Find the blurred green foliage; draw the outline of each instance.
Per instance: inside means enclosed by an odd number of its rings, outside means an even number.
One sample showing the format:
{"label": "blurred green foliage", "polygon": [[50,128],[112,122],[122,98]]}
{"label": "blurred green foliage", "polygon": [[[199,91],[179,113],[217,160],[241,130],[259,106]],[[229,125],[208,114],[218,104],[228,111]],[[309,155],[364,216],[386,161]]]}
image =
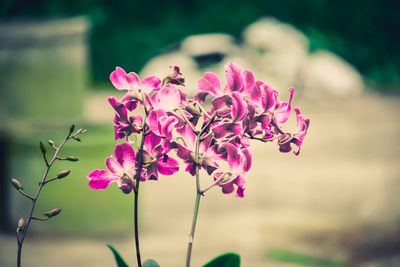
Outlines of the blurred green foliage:
{"label": "blurred green foliage", "polygon": [[267,258],[272,261],[284,263],[290,263],[295,264],[300,266],[317,267],[350,267],[351,265],[343,262],[339,262],[328,259],[316,257],[309,255],[297,253],[281,249],[271,249],[267,254]]}
{"label": "blurred green foliage", "polygon": [[235,0],[198,0],[194,1],[180,0],[165,1],[161,0],[146,1],[130,0],[117,1],[95,0],[3,0],[0,9],[0,18],[27,17],[49,17],[82,14],[89,15],[93,25],[91,43],[93,79],[100,82],[107,80],[109,74],[117,65],[137,73],[145,63],[170,45],[178,42],[187,35],[210,32],[225,32],[238,36],[245,26],[262,16],[272,16],[296,26],[307,34],[310,39],[312,49],[328,49],[340,55],[358,68],[370,84],[393,90],[399,85],[400,52],[398,48],[400,36],[400,17],[397,13],[400,9],[400,0],[360,0],[352,1],[340,0],[336,1],[318,0],[284,0],[280,1],[266,0],[243,1]]}

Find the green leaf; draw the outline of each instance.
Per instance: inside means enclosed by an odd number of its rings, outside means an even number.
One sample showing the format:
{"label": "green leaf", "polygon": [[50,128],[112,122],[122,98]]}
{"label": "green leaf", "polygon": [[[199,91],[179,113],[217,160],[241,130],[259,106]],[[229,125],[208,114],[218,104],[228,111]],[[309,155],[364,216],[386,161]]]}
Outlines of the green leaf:
{"label": "green leaf", "polygon": [[297,253],[292,252],[281,249],[273,249],[267,252],[267,256],[269,260],[278,262],[287,263],[291,263],[296,264],[301,266],[318,267],[350,267],[351,265],[347,263],[343,262],[334,261],[329,259],[316,257],[309,255]]}
{"label": "green leaf", "polygon": [[238,254],[232,253],[228,253],[218,256],[203,266],[204,267],[240,267],[240,257]]}
{"label": "green leaf", "polygon": [[142,265],[142,267],[160,267],[160,266],[156,261],[151,259],[147,259]]}
{"label": "green leaf", "polygon": [[108,244],[107,243],[107,248],[108,246],[113,253],[118,267],[129,267],[128,265],[120,255],[119,253],[112,245]]}

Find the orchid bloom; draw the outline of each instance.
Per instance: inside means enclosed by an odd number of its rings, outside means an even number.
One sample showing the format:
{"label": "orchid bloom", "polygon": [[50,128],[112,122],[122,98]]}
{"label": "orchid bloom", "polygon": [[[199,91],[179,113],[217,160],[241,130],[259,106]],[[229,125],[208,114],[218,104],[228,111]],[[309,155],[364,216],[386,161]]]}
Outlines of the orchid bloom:
{"label": "orchid bloom", "polygon": [[[108,100],[115,111],[114,124],[116,141],[125,137],[128,142],[131,135],[141,133],[144,140],[143,150],[139,150],[137,157],[129,143],[118,144],[115,149],[115,157],[106,158],[107,170],[94,170],[88,175],[90,188],[103,189],[114,181],[126,194],[135,189],[135,175],[138,169],[141,170],[140,181],[158,180],[159,174],[172,175],[179,170],[179,162],[168,154],[171,150],[186,163],[186,171],[192,175],[196,174],[196,167],[205,169],[213,177],[215,185],[220,186],[223,193],[228,194],[235,191],[238,197],[244,197],[245,174],[251,169],[252,157],[249,151],[250,139],[256,139],[266,143],[276,140],[281,152],[290,152],[294,143],[299,149],[294,153],[298,155],[310,123],[310,119],[304,119],[298,108],[293,109],[297,117],[297,129],[290,133],[283,129],[292,112],[293,88],[289,88],[290,96],[287,102],[281,100],[277,91],[263,82],[255,79],[251,71],[241,68],[236,64],[231,62],[225,65],[225,75],[226,83],[222,84],[221,80],[215,73],[207,72],[197,82],[199,91],[191,99],[175,85],[184,85],[184,78],[178,66],[171,65],[172,72],[162,80],[154,76],[148,77],[141,81],[135,72],[127,73],[119,66],[110,74],[110,80],[117,90],[128,90],[120,102],[111,96]],[[146,117],[129,115],[139,104],[144,107]],[[225,161],[229,166],[229,171],[222,171],[219,165],[220,161]],[[209,95],[211,102],[211,108],[206,110],[202,105]],[[199,146],[196,152],[196,138],[199,138]],[[139,162],[142,166],[135,166]]]}
{"label": "orchid bloom", "polygon": [[146,171],[146,180],[150,179],[151,180],[158,180],[158,173],[165,175],[171,175],[179,170],[179,162],[172,158],[167,156],[165,149],[161,143],[161,137],[151,133],[145,139],[144,143],[145,149],[143,152],[143,157],[144,161],[143,161]]}
{"label": "orchid bloom", "polygon": [[147,95],[154,91],[158,91],[160,86],[161,80],[155,76],[151,76],[146,78],[141,82],[137,74],[133,72],[127,74],[121,67],[116,67],[115,71],[110,74],[110,79],[115,88],[119,90],[129,90],[125,95],[122,100],[123,102],[131,100],[135,101],[139,100],[140,102],[143,101],[142,96],[142,92]]}
{"label": "orchid bloom", "polygon": [[113,97],[109,97],[108,101],[114,109],[116,113],[114,119],[115,136],[115,140],[121,139],[129,136],[133,133],[138,133],[142,131],[143,118],[140,116],[129,116],[128,118],[128,113],[127,109],[125,105],[118,101]]}
{"label": "orchid bloom", "polygon": [[[186,170],[189,173],[194,176],[195,174],[196,159],[195,156],[195,147],[196,135],[188,125],[186,125],[181,129],[176,130],[181,134],[182,145],[179,141],[174,142],[175,148],[177,148],[177,156],[184,160],[187,165]],[[214,161],[219,159],[219,156],[215,152],[211,144],[212,137],[210,136],[203,140],[199,142],[199,162],[197,162],[199,166],[205,168],[209,175],[215,171],[218,167],[218,164]]]}
{"label": "orchid bloom", "polygon": [[294,133],[293,134],[287,133],[281,136],[278,140],[278,144],[280,148],[279,150],[282,152],[289,152],[292,150],[291,143],[295,144],[298,148],[299,148],[297,152],[295,150],[294,153],[295,155],[299,155],[301,146],[302,144],[308,129],[310,121],[309,119],[304,119],[299,109],[298,108],[294,108],[294,110],[297,116],[297,127]]}
{"label": "orchid bloom", "polygon": [[105,163],[108,170],[102,170],[96,169],[89,173],[87,177],[89,180],[89,186],[93,189],[99,190],[107,188],[112,182],[116,182],[119,188],[126,194],[130,193],[134,187],[134,177],[136,173],[135,168],[135,153],[131,145],[127,143],[124,143],[116,145],[114,153],[115,157],[111,156],[106,159]]}

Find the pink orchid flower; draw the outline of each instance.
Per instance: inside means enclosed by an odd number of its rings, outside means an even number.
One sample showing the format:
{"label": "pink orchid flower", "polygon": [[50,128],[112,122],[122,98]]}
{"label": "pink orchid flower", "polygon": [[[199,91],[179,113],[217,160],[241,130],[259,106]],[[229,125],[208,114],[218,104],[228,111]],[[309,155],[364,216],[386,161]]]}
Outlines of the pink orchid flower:
{"label": "pink orchid flower", "polygon": [[123,102],[131,100],[137,101],[135,100],[143,101],[142,96],[142,92],[147,95],[153,91],[157,91],[160,87],[161,81],[158,77],[154,76],[147,77],[141,82],[137,74],[131,71],[128,75],[121,67],[116,67],[116,70],[110,74],[110,79],[115,88],[119,90],[129,90],[125,95],[122,100]]}
{"label": "pink orchid flower", "polygon": [[[195,153],[195,144],[196,136],[188,125],[186,125],[182,128],[177,130],[180,134],[182,138],[183,144],[179,143],[179,141],[173,143],[174,147],[177,148],[177,156],[184,160],[185,163],[188,164],[185,171],[189,172],[193,177],[195,174],[195,160],[196,162]],[[204,168],[210,176],[218,167],[218,164],[214,161],[219,159],[219,156],[215,152],[211,144],[212,139],[211,135],[204,140],[199,143],[199,161],[198,163],[200,168]]]}
{"label": "pink orchid flower", "polygon": [[299,109],[298,108],[294,108],[294,110],[297,116],[297,127],[294,133],[293,134],[287,133],[283,134],[278,140],[278,143],[280,151],[286,153],[291,151],[292,150],[291,143],[295,144],[299,149],[297,150],[299,151],[294,151],[294,155],[299,155],[301,146],[306,135],[309,127],[310,121],[309,119],[304,119]]}
{"label": "pink orchid flower", "polygon": [[136,173],[135,168],[136,161],[135,158],[135,153],[131,145],[127,143],[124,143],[116,145],[114,153],[115,157],[111,156],[106,159],[105,163],[108,170],[102,170],[96,169],[89,173],[87,177],[89,180],[89,186],[93,189],[99,190],[107,188],[111,183],[116,182],[119,188],[126,194],[130,193],[134,187],[134,177]]}
{"label": "pink orchid flower", "polygon": [[158,173],[165,175],[171,175],[175,173],[179,170],[179,162],[176,160],[166,155],[166,150],[161,142],[161,137],[151,133],[146,136],[144,143],[145,149],[143,152],[143,161],[146,171],[145,175],[147,180],[158,180]]}
{"label": "pink orchid flower", "polygon": [[129,116],[128,118],[128,113],[127,109],[125,105],[118,101],[113,97],[109,97],[109,102],[116,112],[114,119],[115,137],[115,141],[129,136],[133,133],[138,133],[142,131],[143,118],[140,116]]}

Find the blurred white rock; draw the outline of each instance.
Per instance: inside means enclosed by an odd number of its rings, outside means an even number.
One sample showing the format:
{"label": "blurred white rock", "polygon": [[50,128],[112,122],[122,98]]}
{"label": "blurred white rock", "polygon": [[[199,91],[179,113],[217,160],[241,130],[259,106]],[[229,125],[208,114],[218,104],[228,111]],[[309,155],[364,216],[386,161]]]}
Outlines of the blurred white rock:
{"label": "blurred white rock", "polygon": [[323,50],[314,52],[310,55],[307,62],[302,69],[301,73],[304,84],[304,92],[306,96],[311,97],[331,96],[342,97],[356,96],[361,94],[364,89],[364,86],[362,78],[359,72],[352,66],[344,60],[333,53],[328,51],[321,51]]}
{"label": "blurred white rock", "polygon": [[240,42],[230,35],[220,33],[193,35],[184,39],[177,50],[156,56],[145,65],[141,72],[141,76],[158,75],[163,78],[169,71],[168,67],[172,64],[179,65],[184,76],[186,86],[185,91],[192,95],[197,91],[197,79],[201,77],[205,71],[211,71],[220,76],[221,80],[225,81],[224,65],[230,61],[234,61],[244,69],[249,69],[254,72],[256,80],[261,80],[268,84],[278,91],[283,99],[287,99],[289,94],[287,89],[294,86],[298,95],[304,89],[304,96],[312,98],[357,96],[363,91],[364,85],[361,76],[357,70],[335,54],[325,51],[319,51],[309,54],[309,41],[303,33],[289,24],[283,23],[273,18],[261,18],[244,29]]}

